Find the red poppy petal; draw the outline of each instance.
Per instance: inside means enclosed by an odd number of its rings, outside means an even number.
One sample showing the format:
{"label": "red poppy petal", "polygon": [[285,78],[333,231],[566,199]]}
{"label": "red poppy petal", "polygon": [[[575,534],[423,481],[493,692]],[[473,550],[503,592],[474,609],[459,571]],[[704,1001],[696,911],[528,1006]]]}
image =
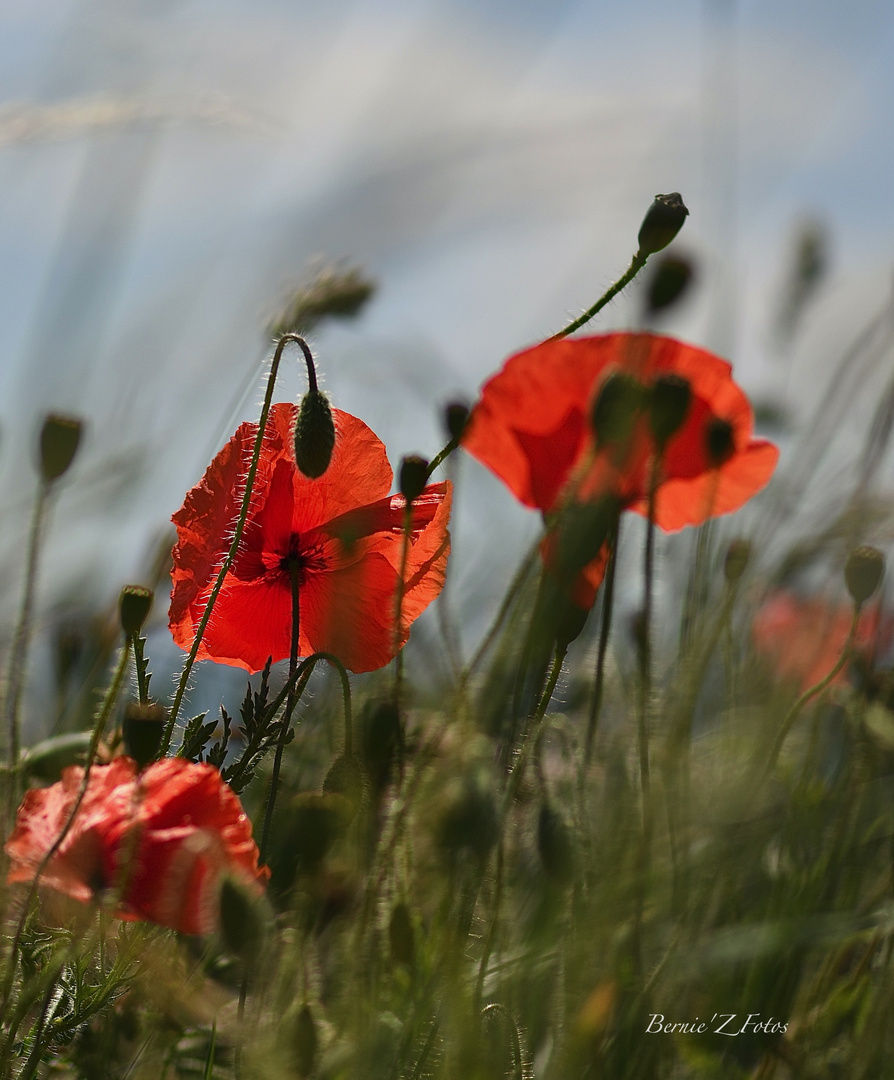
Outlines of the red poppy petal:
{"label": "red poppy petal", "polygon": [[401,606],[403,641],[408,638],[410,625],[440,593],[445,580],[447,562],[450,550],[450,536],[447,528],[452,502],[452,485],[449,481],[426,488],[419,500],[413,504],[415,528],[423,521],[427,522],[420,532],[414,534],[407,560],[404,591]]}
{"label": "red poppy petal", "polygon": [[[208,659],[241,667],[251,672],[262,670],[271,656],[275,662],[288,658],[291,646],[291,591],[287,578],[279,577],[242,582],[231,575],[225,580],[197,655],[199,660]],[[186,650],[191,646],[195,623],[191,621],[175,629],[174,640]]]}

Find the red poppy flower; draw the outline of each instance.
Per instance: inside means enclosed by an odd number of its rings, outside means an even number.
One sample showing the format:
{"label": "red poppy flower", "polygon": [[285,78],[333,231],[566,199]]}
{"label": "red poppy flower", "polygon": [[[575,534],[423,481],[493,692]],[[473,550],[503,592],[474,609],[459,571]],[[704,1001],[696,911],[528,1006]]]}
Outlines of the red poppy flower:
{"label": "red poppy flower", "polygon": [[[648,334],[617,333],[592,337],[550,340],[512,356],[500,371],[486,383],[461,441],[466,449],[500,477],[523,503],[549,513],[573,501],[586,503],[610,494],[618,499],[620,507],[647,514],[649,479],[656,450],[645,409],[635,421],[621,453],[614,447],[596,443],[589,418],[594,402],[611,374],[624,374],[648,392],[660,376],[677,376],[689,382],[691,397],[684,421],[663,448],[656,492],[655,522],[668,532],[738,509],[770,480],[778,458],[778,449],[767,441],[752,438],[753,416],[747,397],[733,381],[730,364],[708,352],[669,338]],[[718,421],[728,426],[729,447],[719,464],[709,456],[708,435]],[[589,588],[592,593],[594,576],[601,578],[598,567],[590,567]]]}
{"label": "red poppy flower", "polygon": [[[84,903],[124,881],[124,892],[115,914],[122,919],[150,921],[188,934],[208,934],[217,927],[219,909],[218,892],[223,875],[233,875],[253,884],[267,879],[268,870],[258,867],[258,850],[252,838],[252,829],[238,798],[213,766],[171,757],[152,763],[140,774],[132,758],[119,757],[110,764],[91,768],[87,790],[71,828],[41,876],[40,883]],[[28,790],[18,812],[15,828],[4,849],[13,863],[7,879],[11,883],[30,881],[67,822],[83,778],[83,768],[75,765],[64,770],[61,781],[47,788]]]}
{"label": "red poppy flower", "polygon": [[[393,627],[401,569],[405,499],[388,495],[393,479],[383,443],[361,420],[333,409],[337,437],[330,466],[319,479],[308,479],[296,468],[292,444],[297,407],[279,402],[270,411],[242,544],[222,587],[199,650],[197,659],[212,659],[256,671],[290,655],[292,616],[291,566],[299,572],[299,655],[322,651],[334,653],[350,671],[361,672],[383,667],[407,640],[410,626],[442,589],[449,550],[448,522],[451,494],[449,482],[428,486],[412,506],[412,527],[405,573],[400,634]],[[200,483],[187,494],[183,507],[172,517],[179,535],[173,551],[173,589],[169,618],[174,641],[189,650],[237,519],[258,425],[244,423],[215,458]]]}
{"label": "red poppy flower", "polygon": [[[779,677],[793,679],[803,691],[821,681],[834,667],[840,658],[847,641],[853,617],[853,605],[845,603],[834,605],[817,598],[804,599],[783,590],[770,596],[752,620],[752,636],[755,647],[771,664]],[[863,609],[859,619],[854,645],[860,651],[877,652],[887,650],[894,636],[894,626],[889,618],[882,616],[878,605]],[[833,684],[846,684],[848,677],[846,666],[833,680]]]}

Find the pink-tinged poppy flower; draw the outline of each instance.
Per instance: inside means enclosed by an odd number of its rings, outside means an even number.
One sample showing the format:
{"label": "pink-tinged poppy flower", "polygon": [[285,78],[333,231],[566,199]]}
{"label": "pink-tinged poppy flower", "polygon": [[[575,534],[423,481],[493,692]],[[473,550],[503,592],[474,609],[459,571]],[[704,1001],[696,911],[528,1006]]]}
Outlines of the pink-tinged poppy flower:
{"label": "pink-tinged poppy flower", "polygon": [[[550,514],[573,502],[587,504],[608,495],[617,499],[619,507],[646,514],[656,444],[650,425],[648,398],[658,379],[670,376],[688,383],[691,393],[683,422],[664,445],[657,477],[654,521],[667,532],[737,510],[769,482],[778,460],[777,447],[753,436],[753,414],[746,396],[734,382],[730,364],[711,353],[669,338],[650,334],[616,333],[591,337],[549,340],[512,356],[484,386],[462,438],[462,446],[497,475],[524,504]],[[595,401],[613,375],[622,375],[640,389],[642,404],[621,447],[601,439],[590,421]],[[723,437],[722,454],[711,450],[711,437],[719,428]],[[594,580],[602,575],[593,563],[586,591],[595,596]]]}
{"label": "pink-tinged poppy flower", "polygon": [[[317,479],[308,479],[295,466],[293,443],[296,406],[279,402],[270,412],[241,547],[224,582],[198,652],[198,659],[210,659],[257,671],[290,655],[292,626],[292,577],[297,577],[299,604],[299,655],[322,651],[335,654],[350,671],[361,672],[383,667],[407,641],[411,624],[442,590],[450,544],[447,528],[451,497],[450,482],[429,485],[412,504],[412,524],[404,576],[400,630],[395,632],[397,596],[401,579],[405,499],[389,495],[393,477],[382,442],[359,418],[332,409],[337,438],[329,468]],[[173,638],[182,649],[189,649],[232,535],[257,433],[257,425],[245,422],[215,458],[200,483],[187,494],[183,507],[173,516],[179,538],[173,552],[173,589],[169,617]]]}
{"label": "pink-tinged poppy flower", "polygon": [[[84,903],[111,889],[124,888],[114,915],[123,919],[148,921],[189,934],[208,934],[218,928],[220,885],[225,874],[256,886],[268,876],[267,868],[260,868],[250,823],[239,800],[214,767],[173,757],[156,761],[140,773],[134,760],[123,756],[91,769],[87,790],[68,833],[41,876],[40,884]],[[15,828],[4,849],[12,862],[8,882],[30,882],[67,823],[83,778],[83,768],[74,765],[64,770],[61,781],[49,787],[28,791],[18,811]]]}
{"label": "pink-tinged poppy flower", "polygon": [[[834,668],[845,648],[853,618],[853,604],[832,604],[817,598],[801,598],[784,590],[771,595],[762,605],[752,621],[751,630],[755,648],[769,663],[780,678],[791,679],[803,690],[817,684]],[[886,651],[894,638],[894,626],[890,618],[882,616],[879,605],[862,609],[853,646],[860,652],[877,653]],[[849,678],[846,666],[833,680],[833,684],[845,684]]]}

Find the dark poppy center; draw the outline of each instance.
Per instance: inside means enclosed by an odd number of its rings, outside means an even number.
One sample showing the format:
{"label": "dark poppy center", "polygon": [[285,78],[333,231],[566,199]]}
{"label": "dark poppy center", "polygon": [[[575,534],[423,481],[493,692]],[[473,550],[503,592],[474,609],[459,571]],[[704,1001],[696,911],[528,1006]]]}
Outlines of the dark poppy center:
{"label": "dark poppy center", "polygon": [[317,571],[325,569],[326,563],[321,550],[317,547],[302,542],[300,534],[294,532],[290,538],[288,548],[285,554],[281,555],[278,561],[278,569],[287,574],[290,578],[295,574],[299,585],[303,584],[308,571]]}

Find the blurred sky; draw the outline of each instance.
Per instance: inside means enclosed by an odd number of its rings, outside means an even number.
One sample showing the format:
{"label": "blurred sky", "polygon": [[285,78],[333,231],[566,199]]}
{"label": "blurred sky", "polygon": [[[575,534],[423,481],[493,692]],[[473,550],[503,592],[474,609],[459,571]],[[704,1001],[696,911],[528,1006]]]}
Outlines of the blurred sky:
{"label": "blurred sky", "polygon": [[[357,323],[327,325],[313,341],[335,405],[361,415],[388,445],[393,464],[407,452],[434,453],[443,442],[438,406],[457,393],[471,397],[508,354],[557,330],[627,268],[642,215],[657,192],[680,191],[692,213],[676,245],[699,262],[698,292],[661,328],[729,355],[744,386],[757,397],[782,393],[803,425],[848,344],[889,300],[894,232],[894,7],[885,0],[588,0],[332,0],[325,4],[278,0],[6,0],[0,9],[0,463],[2,604],[8,613],[19,600],[37,418],[48,409],[80,414],[90,423],[85,448],[55,508],[38,601],[44,617],[67,597],[86,604],[112,602],[122,584],[144,574],[148,549],[239,419],[226,413],[240,385],[258,376],[241,417],[254,417],[261,394],[265,320],[316,255],[359,262],[380,281],[380,293]],[[492,479],[467,460],[457,523],[456,600],[489,609],[512,571],[510,557],[538,527]],[[781,343],[772,330],[799,221],[820,221],[831,239],[829,268],[793,340]],[[864,424],[891,368],[891,329],[886,321],[854,395],[864,394]],[[636,324],[643,294],[637,284],[591,325],[594,331]],[[293,362],[277,396],[296,396],[304,384]],[[481,585],[496,538],[502,559]]]}

